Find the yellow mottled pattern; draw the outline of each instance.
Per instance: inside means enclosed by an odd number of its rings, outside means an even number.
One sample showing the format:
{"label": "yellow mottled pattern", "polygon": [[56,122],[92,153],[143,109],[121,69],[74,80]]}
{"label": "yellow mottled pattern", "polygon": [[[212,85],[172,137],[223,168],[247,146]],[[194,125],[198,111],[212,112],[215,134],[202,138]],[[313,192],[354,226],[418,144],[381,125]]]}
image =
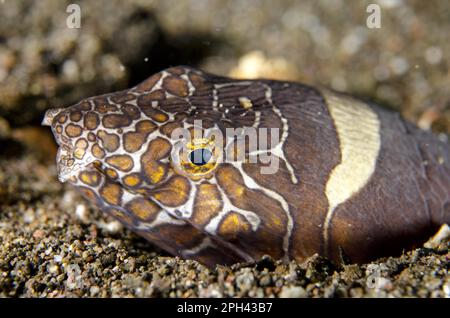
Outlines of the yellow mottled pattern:
{"label": "yellow mottled pattern", "polygon": [[133,165],[133,161],[131,157],[127,155],[117,155],[109,157],[106,160],[107,163],[114,167],[123,171],[129,171],[132,169]]}
{"label": "yellow mottled pattern", "polygon": [[90,185],[94,185],[98,183],[99,181],[99,177],[97,172],[88,172],[84,171],[80,173],[80,180],[84,183]]}
{"label": "yellow mottled pattern", "polygon": [[74,154],[74,157],[78,159],[82,159],[83,158],[85,154],[85,150],[80,148],[76,148],[73,154]]}
{"label": "yellow mottled pattern", "polygon": [[156,167],[154,168],[149,176],[152,183],[154,184],[160,182],[163,178],[165,174],[165,169],[164,167],[160,165],[156,165]]}
{"label": "yellow mottled pattern", "polygon": [[173,177],[159,189],[157,189],[153,195],[153,198],[160,202],[164,205],[173,207],[174,206],[179,206],[183,204],[188,200],[190,187],[188,182],[186,178],[178,176]]}
{"label": "yellow mottled pattern", "polygon": [[153,116],[153,120],[154,119],[159,122],[164,122],[168,120],[168,116],[166,114],[162,113],[158,113]]}
{"label": "yellow mottled pattern", "polygon": [[149,221],[154,219],[159,211],[161,210],[159,206],[155,203],[151,201],[144,199],[136,199],[132,201],[127,205],[127,210],[140,219]]}
{"label": "yellow mottled pattern", "polygon": [[109,168],[108,167],[105,171],[108,176],[113,179],[116,179],[118,176],[117,172],[114,170]]}
{"label": "yellow mottled pattern", "polygon": [[245,192],[245,186],[236,180],[235,175],[236,172],[232,169],[228,167],[227,168],[221,169],[218,172],[218,177],[222,186],[223,187],[227,190],[227,194],[232,197],[235,198],[239,198],[243,196]]}
{"label": "yellow mottled pattern", "polygon": [[91,151],[94,156],[99,159],[102,159],[105,155],[105,153],[101,147],[96,143],[94,144],[93,145]]}
{"label": "yellow mottled pattern", "polygon": [[200,225],[205,225],[214,217],[220,212],[223,206],[220,193],[215,184],[203,183],[198,186],[197,193],[195,200],[193,215],[193,223]]}
{"label": "yellow mottled pattern", "polygon": [[243,234],[250,231],[250,226],[245,220],[242,216],[234,212],[232,212],[226,216],[220,225],[218,230],[218,234],[222,237],[228,239],[226,240],[231,240],[236,239],[239,234]]}
{"label": "yellow mottled pattern", "polygon": [[108,204],[115,205],[119,205],[122,193],[122,190],[119,185],[115,184],[106,184],[100,191],[100,193],[102,197]]}
{"label": "yellow mottled pattern", "polygon": [[140,177],[136,174],[130,174],[132,175],[128,175],[123,178],[123,181],[126,186],[134,187],[140,184],[141,182],[141,181]]}

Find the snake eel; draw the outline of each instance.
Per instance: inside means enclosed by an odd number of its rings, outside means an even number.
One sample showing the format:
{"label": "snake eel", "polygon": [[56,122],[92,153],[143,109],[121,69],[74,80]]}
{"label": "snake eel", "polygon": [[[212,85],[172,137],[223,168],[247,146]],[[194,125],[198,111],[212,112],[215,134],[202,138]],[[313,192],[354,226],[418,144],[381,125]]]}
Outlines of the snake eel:
{"label": "snake eel", "polygon": [[[133,88],[85,99],[70,107],[47,110],[42,124],[50,126],[58,144],[57,165],[59,181],[72,183],[88,200],[138,234],[173,255],[196,260],[208,266],[256,261],[265,255],[284,260],[300,260],[317,253],[338,262],[344,257],[352,262],[364,262],[381,256],[394,255],[423,243],[443,224],[450,222],[450,145],[431,133],[421,130],[395,113],[345,94],[292,82],[268,80],[239,80],[213,75],[190,67],[178,66],[158,72]],[[252,148],[250,128],[259,132],[257,146]],[[187,130],[187,138],[174,138],[174,131]],[[258,148],[258,142],[270,138],[266,148]],[[264,169],[269,170],[272,161],[277,163],[277,169],[265,174]]]}

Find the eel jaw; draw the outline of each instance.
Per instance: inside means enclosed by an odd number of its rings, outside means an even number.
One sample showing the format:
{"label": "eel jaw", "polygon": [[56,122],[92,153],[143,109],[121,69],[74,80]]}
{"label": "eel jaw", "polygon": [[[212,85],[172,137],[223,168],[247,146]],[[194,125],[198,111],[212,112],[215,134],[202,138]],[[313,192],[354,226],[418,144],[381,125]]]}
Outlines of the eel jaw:
{"label": "eel jaw", "polygon": [[67,150],[62,147],[59,147],[56,160],[58,177],[59,181],[63,183],[75,176],[76,177],[81,169],[80,163],[77,163]]}
{"label": "eel jaw", "polygon": [[90,169],[94,168],[93,163],[97,160],[89,153],[87,153],[82,160],[77,159],[72,156],[73,152],[71,147],[65,145],[59,147],[57,153],[56,162],[58,178],[60,182],[64,183],[70,180],[74,181],[82,170]]}

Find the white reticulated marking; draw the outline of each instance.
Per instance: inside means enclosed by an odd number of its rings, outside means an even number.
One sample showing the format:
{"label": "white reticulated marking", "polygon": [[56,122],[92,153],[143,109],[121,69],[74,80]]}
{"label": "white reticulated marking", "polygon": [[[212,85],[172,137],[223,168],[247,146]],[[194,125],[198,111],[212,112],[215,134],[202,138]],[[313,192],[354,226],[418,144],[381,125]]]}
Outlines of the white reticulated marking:
{"label": "white reticulated marking", "polygon": [[213,99],[212,104],[213,111],[218,111],[218,92],[215,84],[214,87],[212,91],[212,95]]}
{"label": "white reticulated marking", "polygon": [[233,166],[239,170],[243,178],[245,186],[250,189],[259,190],[269,197],[279,202],[282,208],[286,215],[287,220],[286,233],[283,239],[283,250],[285,259],[288,260],[289,258],[289,249],[290,237],[292,233],[293,225],[293,219],[291,215],[289,205],[283,196],[274,191],[264,187],[260,185],[242,169],[242,162],[234,162]]}
{"label": "white reticulated marking", "polygon": [[130,192],[125,190],[122,195],[121,201],[121,205],[123,206],[129,202],[136,197],[135,196],[135,195]]}
{"label": "white reticulated marking", "polygon": [[214,85],[215,88],[218,89],[225,87],[232,86],[249,86],[254,82],[250,81],[234,81],[232,82],[217,84]]}
{"label": "white reticulated marking", "polygon": [[[221,109],[224,105],[219,105],[218,102],[218,90],[224,87],[233,86],[248,86],[252,84],[252,82],[250,81],[242,81],[240,82],[231,82],[227,83],[215,84],[213,85],[212,96],[213,98],[212,107],[214,111],[218,111],[218,105]],[[226,109],[225,112],[228,113],[229,109]]]}
{"label": "white reticulated marking", "polygon": [[333,93],[328,91],[322,91],[324,96],[331,116],[334,122],[338,138],[341,155],[341,161],[332,171],[329,177],[326,185],[325,192],[329,205],[326,217],[324,223],[323,233],[325,253],[327,253],[329,244],[329,229],[333,213],[338,205],[345,202],[364,187],[374,173],[381,145],[380,130],[380,122],[378,116],[369,106],[364,103],[348,97],[340,97]]}
{"label": "white reticulated marking", "polygon": [[182,219],[183,218],[189,218],[192,216],[194,209],[194,204],[195,198],[197,194],[197,184],[200,184],[196,182],[195,182],[188,178],[190,186],[190,191],[188,199],[186,203],[185,203],[177,209],[181,214]]}
{"label": "white reticulated marking", "polygon": [[163,86],[163,82],[166,77],[171,76],[171,74],[164,70],[160,73],[162,73],[161,77],[157,82],[152,88],[150,91],[151,92],[153,92],[157,90],[162,88]]}
{"label": "white reticulated marking", "polygon": [[182,74],[184,75],[179,76],[187,82],[188,86],[188,96],[192,96],[195,91],[195,87],[194,86],[189,78],[188,74]]}
{"label": "white reticulated marking", "polygon": [[[148,92],[149,93],[150,93],[162,88],[162,84],[164,79],[171,74],[164,70],[162,71],[161,72],[161,76],[160,78]],[[129,92],[134,94],[138,97],[143,93],[137,92],[136,93],[137,86],[141,84],[141,83],[137,85],[129,90]]]}
{"label": "white reticulated marking", "polygon": [[150,223],[148,222],[139,222],[135,227],[136,230],[142,231],[146,231],[151,230],[158,226],[168,224],[178,226],[182,226],[186,225],[186,222],[182,220],[171,217],[165,210],[161,210],[154,221]]}
{"label": "white reticulated marking", "polygon": [[188,256],[194,255],[198,253],[204,249],[211,246],[212,247],[216,247],[216,246],[211,240],[209,237],[205,237],[199,244],[194,247],[193,248],[182,251],[181,253],[183,256],[184,257],[190,257]]}
{"label": "white reticulated marking", "polygon": [[259,111],[255,111],[254,114],[255,114],[255,118],[254,122],[252,126],[254,128],[258,128],[260,124],[261,116],[261,112]]}
{"label": "white reticulated marking", "polygon": [[287,159],[283,148],[284,144],[287,139],[289,135],[289,127],[287,119],[283,116],[280,109],[273,104],[272,95],[272,90],[269,85],[263,84],[266,89],[265,96],[275,114],[279,117],[282,123],[282,130],[281,139],[279,143],[272,149],[272,153],[282,159],[285,163],[288,170],[290,174],[292,183],[297,185],[298,181],[295,175],[293,167]]}

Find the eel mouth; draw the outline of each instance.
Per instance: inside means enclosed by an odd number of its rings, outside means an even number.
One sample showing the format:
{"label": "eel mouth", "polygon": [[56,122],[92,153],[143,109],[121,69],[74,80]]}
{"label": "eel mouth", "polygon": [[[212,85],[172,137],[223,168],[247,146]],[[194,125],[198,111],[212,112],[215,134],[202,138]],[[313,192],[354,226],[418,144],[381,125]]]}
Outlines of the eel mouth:
{"label": "eel mouth", "polygon": [[63,183],[78,177],[79,173],[83,170],[89,169],[93,168],[92,164],[94,163],[95,159],[90,153],[86,154],[83,159],[77,159],[74,155],[74,148],[70,145],[64,144],[59,147],[57,152],[56,163],[57,172],[59,181]]}
{"label": "eel mouth", "polygon": [[56,166],[57,170],[58,178],[60,182],[64,183],[73,177],[77,176],[82,167],[76,161],[71,154],[73,152],[65,147],[59,146],[56,159]]}

